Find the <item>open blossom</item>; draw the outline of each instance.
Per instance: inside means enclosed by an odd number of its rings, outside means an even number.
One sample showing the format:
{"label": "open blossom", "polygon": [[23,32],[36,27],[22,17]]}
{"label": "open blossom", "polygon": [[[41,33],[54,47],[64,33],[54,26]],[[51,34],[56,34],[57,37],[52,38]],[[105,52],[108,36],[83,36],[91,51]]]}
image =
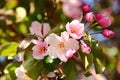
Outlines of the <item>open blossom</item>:
{"label": "open blossom", "polygon": [[33,23],[32,21],[32,24],[30,28],[31,35],[32,34],[34,34],[40,36],[41,38],[45,37],[46,34],[50,31],[50,27],[48,23],[39,23],[38,21],[34,21]]}
{"label": "open blossom", "polygon": [[64,4],[68,4],[75,7],[80,7],[81,5],[82,4],[80,0],[64,0]]}
{"label": "open blossom", "polygon": [[103,36],[106,36],[104,37],[109,38],[114,37],[115,33],[113,31],[106,29],[105,28],[102,32]]}
{"label": "open blossom", "polygon": [[81,16],[81,9],[80,11],[81,1],[79,0],[65,0],[63,3],[62,7],[64,14],[71,18],[75,19],[79,19]]}
{"label": "open blossom", "polygon": [[94,16],[93,12],[88,12],[90,13],[87,13],[85,17],[86,21],[90,22],[94,20],[95,18],[95,14]]}
{"label": "open blossom", "polygon": [[82,52],[88,54],[92,51],[91,50],[90,46],[86,45],[88,44],[82,43],[81,43],[80,47]]}
{"label": "open blossom", "polygon": [[85,3],[83,3],[82,7],[81,7],[84,13],[88,13],[90,10],[90,5]]}
{"label": "open blossom", "polygon": [[81,14],[81,10],[78,8],[72,6],[68,4],[63,4],[62,8],[65,15],[66,15],[71,18],[76,19],[80,18]]}
{"label": "open blossom", "polygon": [[[73,39],[68,37],[69,38],[65,38],[66,32],[65,32],[61,35],[65,35],[63,36],[62,37],[57,35],[53,33],[46,37],[45,41],[46,41],[48,45],[49,45],[48,50],[47,52],[50,57],[53,58],[58,58],[62,61],[66,62],[71,56],[72,58],[72,56],[76,51],[77,49],[78,51],[79,45],[79,44],[77,40]],[[74,51],[71,51],[72,50]]]}
{"label": "open blossom", "polygon": [[47,47],[48,47],[46,42],[40,42],[36,40],[35,42],[34,40],[35,46],[32,48],[33,52],[33,57],[36,59],[42,59],[47,55],[46,50],[47,52]]}
{"label": "open blossom", "polygon": [[109,17],[102,13],[98,13],[96,16],[96,19],[98,23],[102,28],[106,28],[110,26],[111,25],[111,21]]}
{"label": "open blossom", "polygon": [[80,39],[84,34],[84,24],[79,22],[78,20],[74,20],[70,23],[67,23],[66,25],[66,29],[70,36],[75,39]]}

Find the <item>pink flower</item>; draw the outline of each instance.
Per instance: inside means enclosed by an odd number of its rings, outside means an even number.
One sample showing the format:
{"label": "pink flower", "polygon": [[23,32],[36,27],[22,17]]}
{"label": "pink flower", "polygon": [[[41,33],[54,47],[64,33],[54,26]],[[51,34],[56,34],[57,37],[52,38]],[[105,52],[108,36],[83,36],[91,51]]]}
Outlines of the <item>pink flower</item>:
{"label": "pink flower", "polygon": [[87,44],[83,43],[81,43],[80,47],[83,53],[89,54],[91,51],[90,45],[89,47]]}
{"label": "pink flower", "polygon": [[103,36],[107,38],[109,38],[114,37],[115,33],[113,31],[106,29],[105,28],[102,32]]}
{"label": "pink flower", "polygon": [[98,23],[102,28],[106,28],[110,26],[111,25],[111,21],[109,17],[108,18],[105,14],[101,13],[99,13],[96,15],[96,19]]}
{"label": "pink flower", "polygon": [[79,45],[79,44],[77,40],[70,38],[65,38],[66,32],[65,32],[60,36],[59,36],[53,33],[46,37],[45,41],[46,41],[49,46],[47,52],[47,53],[50,57],[54,59],[54,58],[58,58],[62,61],[66,62],[69,58],[73,56],[73,55],[76,51],[77,49],[78,51]]}
{"label": "pink flower", "polygon": [[71,18],[76,19],[80,18],[81,16],[81,12],[79,8],[78,7],[74,7],[68,4],[63,4],[62,8],[65,15]]}
{"label": "pink flower", "polygon": [[46,43],[44,42],[40,42],[36,40],[35,42],[34,40],[35,46],[32,48],[33,52],[33,57],[36,59],[42,59],[47,55],[46,50],[47,52],[47,47],[48,47]]}
{"label": "pink flower", "polygon": [[75,39],[80,39],[84,34],[84,24],[81,23],[77,20],[73,20],[71,23],[67,23],[66,25],[66,29],[70,36],[74,38]]}
{"label": "pink flower", "polygon": [[62,8],[65,15],[71,18],[75,19],[79,19],[81,16],[80,5],[81,7],[81,1],[79,0],[65,0],[63,3]]}
{"label": "pink flower", "polygon": [[81,5],[81,1],[79,0],[64,0],[63,4],[68,4],[75,7],[80,7]]}
{"label": "pink flower", "polygon": [[81,7],[84,13],[88,13],[90,10],[90,5],[85,3],[83,3],[82,7]]}
{"label": "pink flower", "polygon": [[94,20],[95,18],[95,14],[94,16],[93,12],[88,12],[90,13],[87,13],[85,17],[86,21],[90,22]]}
{"label": "pink flower", "polygon": [[50,27],[48,23],[39,23],[38,21],[34,21],[33,23],[32,21],[32,24],[30,28],[31,35],[32,34],[34,34],[40,36],[42,38],[44,38],[46,34],[50,31]]}

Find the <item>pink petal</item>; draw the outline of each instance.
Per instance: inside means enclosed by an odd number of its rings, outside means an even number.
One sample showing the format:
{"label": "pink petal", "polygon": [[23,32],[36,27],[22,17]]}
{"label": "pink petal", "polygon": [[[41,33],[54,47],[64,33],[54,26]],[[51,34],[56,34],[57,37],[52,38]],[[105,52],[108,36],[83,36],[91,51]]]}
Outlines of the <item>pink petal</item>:
{"label": "pink petal", "polygon": [[32,24],[30,28],[30,32],[33,34],[34,34],[38,35],[42,37],[42,32],[41,34],[42,29],[42,25],[37,21],[33,21],[35,22],[32,22]]}
{"label": "pink petal", "polygon": [[67,41],[69,38],[69,34],[65,31],[61,33],[61,36],[64,41]]}
{"label": "pink petal", "polygon": [[76,51],[73,49],[71,49],[66,52],[66,56],[68,59],[72,57]]}
{"label": "pink petal", "polygon": [[47,35],[50,30],[50,25],[47,23],[43,23],[43,36]]}
{"label": "pink petal", "polygon": [[67,58],[66,58],[65,54],[65,50],[59,50],[58,49],[57,56],[61,61],[65,62],[69,59]]}

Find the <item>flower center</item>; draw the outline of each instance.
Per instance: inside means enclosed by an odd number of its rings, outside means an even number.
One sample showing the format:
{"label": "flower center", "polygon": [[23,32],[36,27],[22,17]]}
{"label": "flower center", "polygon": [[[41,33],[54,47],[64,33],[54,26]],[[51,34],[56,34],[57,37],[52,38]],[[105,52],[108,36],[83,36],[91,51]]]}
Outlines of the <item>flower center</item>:
{"label": "flower center", "polygon": [[40,47],[39,49],[40,53],[44,53],[46,50],[46,48],[44,47]]}
{"label": "flower center", "polygon": [[64,42],[62,42],[57,46],[60,46],[58,47],[62,49],[66,46],[64,46]]}
{"label": "flower center", "polygon": [[77,31],[75,29],[71,29],[71,33],[75,33]]}

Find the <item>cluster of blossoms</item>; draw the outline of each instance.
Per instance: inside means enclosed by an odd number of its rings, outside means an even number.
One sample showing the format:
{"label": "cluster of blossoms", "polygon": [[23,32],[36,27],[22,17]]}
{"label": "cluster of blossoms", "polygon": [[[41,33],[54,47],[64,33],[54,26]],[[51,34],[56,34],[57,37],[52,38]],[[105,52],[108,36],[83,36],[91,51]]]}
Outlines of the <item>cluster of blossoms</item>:
{"label": "cluster of blossoms", "polygon": [[[85,30],[84,29],[84,25],[82,22],[81,24],[79,20],[73,20],[73,21],[69,23],[69,22],[67,23],[65,27],[66,27],[66,31],[60,33],[62,34],[59,36],[54,33],[49,34],[46,38],[46,36],[49,32],[50,31],[50,27],[48,23],[40,23],[36,21],[33,22],[30,28],[30,32],[34,35],[38,36],[38,39],[31,41],[36,45],[32,48],[33,52],[33,57],[36,59],[44,59],[44,57],[48,55],[52,58],[55,59],[53,58],[58,58],[62,61],[65,62],[74,55],[77,51],[79,49],[84,53],[90,54],[91,50],[90,46],[85,43],[81,38],[84,37]],[[91,13],[86,13],[86,21],[90,22],[94,20],[96,20],[101,27],[103,28],[102,33],[105,37],[110,38],[114,36],[114,32],[113,32],[110,30],[106,29],[109,25],[110,27],[111,22],[109,18],[103,14],[102,13],[98,13],[95,18],[95,16],[94,16],[93,12],[89,12]]]}
{"label": "cluster of blossoms", "polygon": [[[98,13],[90,12],[91,7],[90,6],[89,4],[83,3],[79,0],[65,0],[63,3],[62,7],[63,11],[66,15],[67,16],[73,19],[72,21],[67,23],[65,26],[65,31],[59,33],[61,34],[59,35],[50,32],[51,28],[49,24],[50,23],[40,23],[37,21],[32,22],[32,26],[31,24],[30,29],[31,34],[37,37],[36,39],[32,40],[32,42],[34,45],[32,48],[32,54],[35,59],[40,60],[44,59],[46,55],[52,58],[53,59],[57,58],[63,62],[67,62],[67,60],[73,57],[75,53],[81,51],[82,53],[89,54],[91,53],[91,49],[92,45],[86,43],[88,42],[84,41],[86,40],[86,34],[89,34],[89,32],[85,32],[88,30],[85,30],[85,22],[86,22],[90,25],[87,25],[89,29],[93,29],[97,26],[99,26],[101,29],[101,34],[107,38],[110,38],[114,36],[115,35],[113,31],[106,29],[111,25],[111,21],[109,17],[103,13]],[[85,18],[83,22],[80,19],[82,15],[82,18]],[[18,68],[16,71],[16,73],[22,69]],[[25,73],[24,71],[22,72],[21,70],[21,73]],[[25,77],[25,74],[24,75]]]}
{"label": "cluster of blossoms", "polygon": [[81,49],[84,53],[90,53],[90,51],[91,51],[89,46],[83,42],[81,42],[81,45],[78,44],[80,44],[80,40],[84,35],[84,24],[79,22],[78,20],[73,20],[70,24],[69,21],[66,25],[66,31],[60,33],[62,34],[59,36],[54,33],[49,34],[47,37],[45,37],[50,30],[50,28],[49,24],[45,23],[42,24],[36,21],[33,22],[31,27],[30,28],[30,32],[33,34],[38,36],[38,38],[39,39],[31,41],[36,45],[32,48],[33,52],[33,57],[36,59],[42,59],[47,55],[48,55],[52,58],[55,59],[53,58],[58,58],[62,61],[65,62],[74,55],[79,48],[79,45]]}
{"label": "cluster of blossoms", "polygon": [[[69,23],[69,22],[65,25],[66,31],[62,32],[61,31],[61,35],[58,35],[54,33],[49,33],[51,29],[49,24],[47,23],[40,23],[37,21],[32,22],[32,24],[30,28],[30,31],[32,35],[36,35],[37,37],[38,38],[31,41],[35,44],[33,48],[32,47],[33,53],[33,57],[36,59],[44,59],[45,56],[49,56],[54,59],[57,58],[58,58],[62,61],[65,62],[70,58],[79,50],[80,50],[84,53],[89,54],[91,51],[91,49],[88,43],[87,45],[84,40],[85,34],[85,24],[79,21],[80,16],[84,16],[85,14],[85,21],[89,23],[94,24],[94,23],[98,25],[102,28],[102,32],[101,32],[106,38],[110,38],[114,36],[114,32],[110,30],[106,29],[111,25],[111,21],[110,18],[106,16],[106,15],[102,13],[97,13],[95,16],[94,12],[90,12],[90,8],[91,8],[89,4],[83,3],[82,4],[80,0],[65,0],[63,3],[63,12],[69,17],[73,18],[74,20]],[[88,26],[90,27],[90,29],[95,27]],[[82,12],[84,14],[79,14]],[[74,11],[71,11],[72,10]]]}
{"label": "cluster of blossoms", "polygon": [[110,38],[114,36],[114,32],[110,30],[106,29],[111,25],[111,20],[106,14],[99,12],[101,13],[97,13],[95,16],[94,12],[90,12],[91,8],[89,4],[82,2],[79,0],[65,0],[63,3],[63,12],[69,17],[73,19],[77,19],[81,18],[81,16],[85,15],[85,20],[89,23],[94,22],[98,24],[102,29],[103,27],[101,34],[102,32],[103,36],[107,37],[105,38]]}

